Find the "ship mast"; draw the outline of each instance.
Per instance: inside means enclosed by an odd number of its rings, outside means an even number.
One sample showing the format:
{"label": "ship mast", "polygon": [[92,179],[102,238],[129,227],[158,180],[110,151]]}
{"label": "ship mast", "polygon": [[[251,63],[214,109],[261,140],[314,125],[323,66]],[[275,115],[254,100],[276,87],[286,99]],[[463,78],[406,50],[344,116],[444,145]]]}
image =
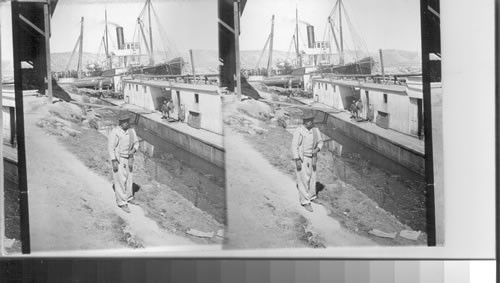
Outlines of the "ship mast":
{"label": "ship mast", "polygon": [[150,48],[146,39],[145,32],[144,34],[143,24],[140,18],[138,18],[137,21],[138,24],[140,29],[141,34],[143,38],[146,49],[148,53],[148,55],[150,59],[150,65],[151,63],[152,54],[151,49],[153,48]]}
{"label": "ship mast", "polygon": [[342,65],[344,64],[344,53],[343,40],[342,21],[342,0],[338,0],[339,4],[339,21],[340,39],[340,58],[339,62],[341,66]]}
{"label": "ship mast", "polygon": [[[332,33],[339,56],[339,65],[343,65],[344,63],[344,44],[342,20],[342,9],[343,5],[342,0],[337,0],[337,1],[328,18],[328,22]],[[339,41],[337,38],[334,26],[335,22],[335,19],[331,17],[334,16],[336,12],[336,11],[338,7],[339,19],[339,37],[340,35]]]}
{"label": "ship mast", "polygon": [[267,71],[268,77],[272,76],[271,75],[272,61],[273,45],[274,27],[274,14],[272,17],[272,21],[270,37],[270,41],[269,56],[268,60]]}
{"label": "ship mast", "polygon": [[151,16],[151,0],[147,0],[148,6],[148,12],[149,28],[150,46],[150,65],[153,66],[154,64],[154,56],[153,39],[152,35]]}
{"label": "ship mast", "polygon": [[299,49],[299,44],[298,23],[298,9],[296,6],[296,32],[295,36],[296,48],[297,62],[299,67],[302,67],[302,62]]}
{"label": "ship mast", "polygon": [[105,8],[105,43],[106,61],[107,66],[110,70],[112,68],[111,63],[110,57],[109,54],[108,29],[107,12],[106,6]]}
{"label": "ship mast", "polygon": [[77,74],[79,80],[82,76],[82,64],[83,46],[83,39],[84,21],[84,17],[82,17],[81,20],[81,29],[79,45],[79,56],[77,70]]}
{"label": "ship mast", "polygon": [[332,32],[335,43],[336,46],[339,53],[339,54],[341,53],[340,49],[341,50],[339,43],[337,39],[331,17],[328,17],[328,21]]}

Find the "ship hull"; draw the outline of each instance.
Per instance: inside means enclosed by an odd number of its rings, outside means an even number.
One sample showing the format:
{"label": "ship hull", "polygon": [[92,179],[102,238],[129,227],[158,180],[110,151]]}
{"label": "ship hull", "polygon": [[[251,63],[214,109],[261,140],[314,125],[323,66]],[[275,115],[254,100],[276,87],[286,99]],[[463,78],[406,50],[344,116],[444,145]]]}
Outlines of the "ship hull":
{"label": "ship hull", "polygon": [[79,88],[89,88],[93,89],[102,88],[104,89],[112,87],[113,83],[111,79],[106,77],[85,77],[87,78],[78,79],[74,80],[71,84],[76,87]]}
{"label": "ship hull", "polygon": [[287,75],[289,76],[278,76],[265,78],[262,82],[264,84],[268,86],[273,86],[287,88],[291,86],[293,88],[299,87],[302,85],[302,81],[300,77],[298,76],[291,76]]}
{"label": "ship hull", "polygon": [[181,57],[177,57],[164,64],[161,64],[149,67],[145,67],[133,73],[138,73],[148,75],[181,75],[184,64],[185,65],[184,61]]}
{"label": "ship hull", "polygon": [[370,75],[375,62],[372,57],[367,57],[355,62],[342,65],[331,65],[321,66],[320,69],[322,73],[329,73],[347,75]]}

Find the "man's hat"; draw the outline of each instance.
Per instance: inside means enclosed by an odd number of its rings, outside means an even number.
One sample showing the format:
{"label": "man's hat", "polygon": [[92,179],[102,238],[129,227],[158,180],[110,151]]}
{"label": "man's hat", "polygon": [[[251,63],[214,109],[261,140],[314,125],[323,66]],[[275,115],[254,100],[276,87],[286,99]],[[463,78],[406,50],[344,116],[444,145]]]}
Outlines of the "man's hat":
{"label": "man's hat", "polygon": [[315,117],[315,115],[313,111],[309,110],[304,110],[303,112],[302,119],[305,120],[313,120]]}
{"label": "man's hat", "polygon": [[122,121],[130,120],[131,119],[131,115],[127,112],[129,111],[121,111],[118,113],[117,120],[121,122]]}

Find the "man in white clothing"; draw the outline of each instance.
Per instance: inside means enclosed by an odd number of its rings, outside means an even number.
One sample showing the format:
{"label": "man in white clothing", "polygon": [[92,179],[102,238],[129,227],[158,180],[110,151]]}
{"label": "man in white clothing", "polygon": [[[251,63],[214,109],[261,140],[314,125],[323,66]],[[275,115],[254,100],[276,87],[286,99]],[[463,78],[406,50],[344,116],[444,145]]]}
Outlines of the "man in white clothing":
{"label": "man in white clothing", "polygon": [[130,213],[130,209],[128,208],[128,204],[137,204],[133,199],[133,167],[134,155],[139,146],[137,136],[134,130],[130,128],[130,115],[125,111],[118,114],[118,126],[112,129],[108,138],[108,149],[113,171],[113,186],[115,193],[116,201],[119,207],[125,212]]}
{"label": "man in white clothing", "polygon": [[299,194],[299,199],[302,206],[307,210],[311,212],[313,211],[311,204],[311,201],[317,198],[316,191],[316,171],[317,155],[323,145],[323,140],[320,132],[318,128],[314,127],[314,112],[304,112],[303,119],[303,125],[299,126],[294,133],[292,141],[292,153],[296,168],[297,182],[297,187]]}

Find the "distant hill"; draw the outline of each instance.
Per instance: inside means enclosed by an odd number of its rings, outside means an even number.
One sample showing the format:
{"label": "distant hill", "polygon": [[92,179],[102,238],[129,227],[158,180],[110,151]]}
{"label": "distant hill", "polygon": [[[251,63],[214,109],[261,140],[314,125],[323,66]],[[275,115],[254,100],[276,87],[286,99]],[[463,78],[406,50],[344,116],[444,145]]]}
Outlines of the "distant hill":
{"label": "distant hill", "polygon": [[[199,73],[218,73],[218,52],[215,50],[193,50],[193,54],[196,72]],[[61,53],[51,53],[51,70],[56,72],[65,70],[71,57],[71,52],[65,52]],[[102,61],[105,59],[103,55],[98,56],[94,53],[83,52],[82,57],[83,66],[93,63]],[[180,55],[187,64],[184,68],[184,72],[191,73],[191,66],[189,52],[187,51]],[[166,61],[162,58],[168,58],[172,56],[167,57],[164,52],[156,51],[155,54],[155,62],[158,63]],[[78,62],[78,54],[75,54],[72,59],[68,69],[72,70],[76,70]],[[143,64],[147,64],[148,60],[147,56],[144,56],[141,61]]]}
{"label": "distant hill", "polygon": [[[56,72],[65,71],[69,61],[71,57],[71,52],[66,52],[62,53],[51,53],[51,67],[52,71]],[[97,60],[96,54],[85,52],[83,52],[82,57],[82,62],[84,66],[91,63]],[[78,63],[78,54],[75,54],[73,57],[69,66],[69,70],[76,70]]]}
{"label": "distant hill", "polygon": [[[260,56],[262,52],[261,50],[241,50],[240,53],[240,64],[242,69],[253,69],[257,67],[257,63],[259,68],[267,67],[268,58],[270,54],[266,51],[263,55],[260,62],[258,62]],[[288,60],[292,60],[295,58],[295,54],[293,53],[288,54],[288,52],[276,50],[273,53],[273,66],[288,59]]]}
{"label": "distant hill", "polygon": [[[384,62],[384,66],[386,73],[396,73],[421,72],[421,54],[418,52],[392,49],[383,50]],[[217,73],[219,69],[218,54],[217,50],[193,50],[194,61],[197,73]],[[244,50],[240,52],[240,61],[242,69],[252,69],[256,67],[262,50]],[[64,71],[71,56],[71,52],[66,52],[62,53],[55,53],[51,54],[51,67],[53,71]],[[273,66],[286,60],[293,60],[295,56],[294,52],[290,53],[283,51],[277,50],[273,52]],[[2,72],[4,77],[12,77],[13,67],[12,61],[2,60]],[[86,65],[99,59],[96,54],[84,52],[82,61]],[[179,55],[184,58],[186,65],[184,69],[184,73],[191,73],[191,66],[189,52],[187,51]],[[370,54],[376,62],[374,69],[374,73],[381,73],[380,62],[378,51]],[[156,62],[161,62],[161,58],[167,58],[164,52],[156,51],[155,56]],[[268,58],[267,50],[262,57],[259,67],[266,67]],[[346,61],[354,60],[355,53],[351,51],[346,51]],[[77,66],[77,55],[76,53],[69,67],[74,70]],[[147,57],[144,55],[143,64],[147,64]]]}
{"label": "distant hill", "polygon": [[[408,51],[392,49],[381,50],[383,54],[384,68],[386,73],[398,73],[417,72],[421,72],[421,52]],[[379,52],[370,54],[373,57],[377,64],[374,69],[381,74],[381,70]]]}
{"label": "distant hill", "polygon": [[[398,73],[421,72],[421,53],[413,51],[409,51],[392,49],[383,50],[384,68],[386,73]],[[257,63],[260,68],[267,67],[268,55],[268,51],[264,52],[260,62],[258,63],[258,60],[261,54],[262,50],[244,50],[240,52],[241,68],[246,69],[256,69]],[[273,52],[273,66],[276,66],[280,62],[287,60],[295,60],[295,53],[290,53],[283,51],[277,50]],[[376,63],[374,67],[374,73],[381,73],[381,68],[379,54],[377,51],[369,54]],[[345,51],[345,61],[347,62],[354,61],[358,55],[358,60],[367,55],[359,55],[352,51]]]}
{"label": "distant hill", "polygon": [[[195,68],[197,73],[219,73],[219,68],[218,51],[216,50],[193,50],[193,57]],[[187,72],[191,73],[191,64],[190,59],[189,52],[185,52],[185,53],[180,55],[185,59],[185,61],[188,65],[184,68],[188,68]]]}

